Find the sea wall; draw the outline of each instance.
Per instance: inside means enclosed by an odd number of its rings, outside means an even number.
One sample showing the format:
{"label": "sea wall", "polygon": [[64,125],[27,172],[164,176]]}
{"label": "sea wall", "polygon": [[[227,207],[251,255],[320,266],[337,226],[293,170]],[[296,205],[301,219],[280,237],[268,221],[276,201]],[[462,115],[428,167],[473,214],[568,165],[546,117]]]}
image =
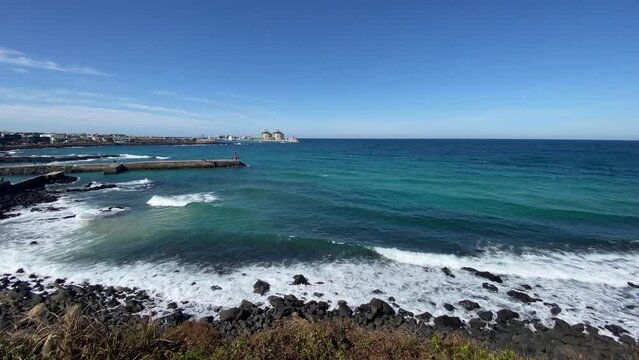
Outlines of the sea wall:
{"label": "sea wall", "polygon": [[122,171],[117,171],[118,166],[123,171],[144,170],[172,170],[183,169],[206,168],[239,167],[244,167],[247,165],[238,160],[174,160],[172,161],[163,160],[159,161],[151,161],[120,163],[76,164],[54,165],[5,166],[0,167],[0,176],[39,175],[61,171],[67,173],[96,172],[113,173],[118,173]]}

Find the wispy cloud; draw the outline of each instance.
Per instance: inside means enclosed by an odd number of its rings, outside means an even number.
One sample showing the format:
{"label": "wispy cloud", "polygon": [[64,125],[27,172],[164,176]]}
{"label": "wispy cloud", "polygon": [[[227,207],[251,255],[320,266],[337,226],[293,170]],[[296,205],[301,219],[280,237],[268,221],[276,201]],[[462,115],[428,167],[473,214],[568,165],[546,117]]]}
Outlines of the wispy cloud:
{"label": "wispy cloud", "polygon": [[154,95],[172,97],[178,99],[189,101],[215,105],[221,106],[225,106],[226,104],[216,101],[210,99],[206,97],[201,97],[184,95],[173,91],[161,90],[155,90],[151,92]]}
{"label": "wispy cloud", "polygon": [[108,108],[96,106],[58,105],[12,105],[0,104],[0,129],[12,131],[28,131],[95,132],[109,133],[114,132],[124,132],[134,134],[161,135],[178,135],[189,136],[203,134],[214,134],[220,128],[220,124],[210,121],[167,115],[160,115],[150,112]]}
{"label": "wispy cloud", "polygon": [[39,90],[32,90],[8,88],[0,87],[0,100],[4,100],[28,102],[61,103],[81,103],[92,102],[93,99],[101,97],[101,95],[89,92],[71,90],[67,89]]}
{"label": "wispy cloud", "polygon": [[17,73],[21,73],[24,74],[29,73],[29,70],[22,68],[9,68],[9,70]]}
{"label": "wispy cloud", "polygon": [[59,64],[53,61],[41,59],[37,59],[17,50],[8,48],[0,47],[0,63],[8,64],[14,67],[16,66],[62,72],[74,73],[76,74],[100,76],[111,76],[108,74],[97,70],[91,67],[78,65],[65,65]]}
{"label": "wispy cloud", "polygon": [[161,90],[155,90],[151,93],[155,95],[166,96],[171,96],[176,95],[176,93],[171,91]]}
{"label": "wispy cloud", "polygon": [[158,113],[165,113],[179,116],[183,116],[195,118],[207,118],[207,116],[184,110],[164,107],[158,106],[149,105],[137,103],[123,103],[122,105],[129,108],[134,109],[141,110]]}

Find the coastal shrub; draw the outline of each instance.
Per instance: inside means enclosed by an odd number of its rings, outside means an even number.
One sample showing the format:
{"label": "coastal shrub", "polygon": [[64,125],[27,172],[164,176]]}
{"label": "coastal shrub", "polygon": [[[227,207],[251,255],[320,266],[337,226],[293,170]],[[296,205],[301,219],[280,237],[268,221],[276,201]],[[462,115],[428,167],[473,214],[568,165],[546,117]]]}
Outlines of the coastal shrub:
{"label": "coastal shrub", "polygon": [[354,359],[448,359],[471,360],[513,360],[519,358],[512,352],[491,352],[481,345],[461,335],[435,336],[429,339],[394,330],[371,330],[357,325],[349,320],[339,320],[312,322],[300,319],[292,319],[271,330],[227,340],[221,339],[212,325],[198,322],[185,322],[175,327],[163,328],[152,322],[134,322],[113,326],[106,326],[96,319],[81,315],[78,308],[69,311],[52,325],[29,323],[20,324],[16,329],[0,333],[0,359],[176,359],[183,360],[222,359]]}

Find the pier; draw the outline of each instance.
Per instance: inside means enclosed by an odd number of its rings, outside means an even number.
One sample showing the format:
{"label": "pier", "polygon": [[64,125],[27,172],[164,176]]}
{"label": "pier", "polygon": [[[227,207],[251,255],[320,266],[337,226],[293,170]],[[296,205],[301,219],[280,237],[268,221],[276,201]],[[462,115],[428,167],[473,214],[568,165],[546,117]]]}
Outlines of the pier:
{"label": "pier", "polygon": [[239,160],[228,160],[164,160],[152,161],[107,163],[77,164],[54,164],[15,166],[0,166],[0,176],[9,176],[42,175],[57,172],[63,172],[67,174],[75,173],[98,172],[102,172],[105,174],[116,174],[128,171],[143,170],[172,170],[185,169],[218,168],[245,167],[247,165]]}

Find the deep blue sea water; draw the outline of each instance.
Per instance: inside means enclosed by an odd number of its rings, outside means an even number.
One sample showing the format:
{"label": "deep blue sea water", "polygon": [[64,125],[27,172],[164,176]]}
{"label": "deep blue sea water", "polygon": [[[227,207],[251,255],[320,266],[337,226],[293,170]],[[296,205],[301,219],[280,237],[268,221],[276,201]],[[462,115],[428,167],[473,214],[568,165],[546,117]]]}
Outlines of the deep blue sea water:
{"label": "deep blue sea water", "polygon": [[[66,208],[59,214],[76,214],[76,219],[50,220],[52,214],[29,213],[0,223],[2,254],[1,271],[13,271],[19,267],[55,276],[145,288],[167,300],[189,300],[188,310],[205,313],[217,305],[230,306],[245,298],[260,302],[266,299],[251,293],[253,284],[259,277],[272,283],[272,293],[294,293],[311,300],[313,292],[322,292],[324,300],[347,299],[352,305],[369,300],[373,289],[381,289],[408,310],[446,313],[440,305],[472,297],[487,309],[515,308],[531,317],[550,318],[549,309],[540,303],[523,307],[506,296],[505,291],[525,284],[540,285],[533,291],[545,300],[562,305],[562,318],[599,324],[620,319],[635,331],[639,330],[639,311],[625,307],[638,301],[638,291],[627,287],[627,281],[639,282],[639,142],[607,141],[440,140],[306,140],[296,144],[260,143],[195,146],[131,146],[22,150],[19,155],[117,154],[119,158],[106,161],[137,161],[156,158],[187,159],[221,159],[238,154],[248,168],[124,173],[120,175],[81,174],[80,185],[92,180],[120,184],[120,189],[63,196],[58,203]],[[482,281],[458,269],[465,265],[505,275],[506,281],[499,293],[489,293],[480,287]],[[323,281],[307,288],[288,285],[295,273],[304,273],[312,282]],[[116,214],[99,212],[110,205],[127,208]],[[447,265],[458,277],[447,278],[437,269]],[[211,284],[224,287],[222,291],[210,291]],[[457,316],[471,317],[462,310],[454,310]],[[27,245],[32,239],[41,243],[36,247]]]}

